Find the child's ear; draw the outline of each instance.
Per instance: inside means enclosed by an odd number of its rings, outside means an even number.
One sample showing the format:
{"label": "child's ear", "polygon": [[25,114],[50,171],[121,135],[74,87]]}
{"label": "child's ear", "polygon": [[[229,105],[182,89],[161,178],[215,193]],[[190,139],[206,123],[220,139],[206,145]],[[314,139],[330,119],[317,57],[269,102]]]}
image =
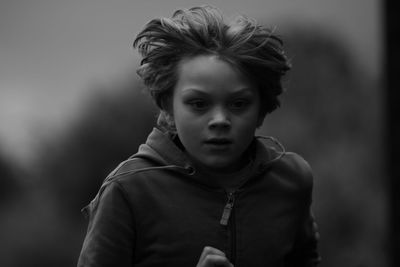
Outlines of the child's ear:
{"label": "child's ear", "polygon": [[176,130],[175,125],[175,123],[173,115],[167,111],[163,110],[161,110],[159,115],[158,117],[157,124],[163,128],[164,128],[170,131],[174,131]]}
{"label": "child's ear", "polygon": [[164,111],[163,114],[164,112],[165,119],[169,125],[175,125],[174,117],[172,113],[173,112]]}
{"label": "child's ear", "polygon": [[166,96],[161,102],[161,108],[158,120],[158,125],[162,125],[166,128],[171,131],[176,131],[175,122],[173,112],[172,104],[172,100],[170,97]]}

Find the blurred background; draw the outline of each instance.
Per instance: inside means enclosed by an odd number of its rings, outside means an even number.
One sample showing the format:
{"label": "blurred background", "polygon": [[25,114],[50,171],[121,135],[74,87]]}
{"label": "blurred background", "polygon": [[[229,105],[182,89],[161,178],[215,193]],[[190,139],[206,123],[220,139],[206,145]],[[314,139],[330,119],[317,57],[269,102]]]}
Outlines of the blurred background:
{"label": "blurred background", "polygon": [[155,17],[172,15],[173,10],[209,3],[219,7],[228,18],[240,13],[256,18],[260,23],[274,27],[284,40],[293,68],[284,81],[287,91],[282,97],[282,107],[267,118],[259,133],[277,137],[290,150],[298,152],[307,159],[313,168],[315,177],[314,210],[321,234],[320,249],[323,259],[322,266],[389,266],[389,219],[388,176],[384,163],[384,140],[383,9],[381,1],[375,0],[215,0],[211,1],[179,0],[156,1],[113,0],[76,0],[64,1],[42,0],[1,0],[0,5],[0,258],[0,266],[75,266],[86,230],[87,222],[80,211],[95,195],[103,179],[118,163],[134,153],[154,125],[156,112],[135,73],[140,57],[132,48],[133,39],[147,21]]}

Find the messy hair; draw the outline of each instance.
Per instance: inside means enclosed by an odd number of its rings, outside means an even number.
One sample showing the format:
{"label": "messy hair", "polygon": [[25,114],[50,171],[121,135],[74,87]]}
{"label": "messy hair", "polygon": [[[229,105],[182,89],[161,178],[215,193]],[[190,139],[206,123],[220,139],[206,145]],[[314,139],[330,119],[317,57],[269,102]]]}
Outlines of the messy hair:
{"label": "messy hair", "polygon": [[256,21],[244,16],[239,16],[230,23],[225,23],[219,10],[211,6],[203,6],[176,10],[171,18],[159,18],[151,20],[137,36],[133,45],[143,57],[137,72],[144,82],[156,104],[163,111],[167,111],[170,104],[173,89],[178,80],[177,73],[180,62],[184,59],[202,55],[215,55],[237,68],[258,86],[261,99],[261,109],[260,114],[261,118],[276,109],[280,104],[278,97],[283,91],[281,81],[282,76],[290,69],[290,65],[284,53],[282,40],[275,34],[273,30],[259,25]]}

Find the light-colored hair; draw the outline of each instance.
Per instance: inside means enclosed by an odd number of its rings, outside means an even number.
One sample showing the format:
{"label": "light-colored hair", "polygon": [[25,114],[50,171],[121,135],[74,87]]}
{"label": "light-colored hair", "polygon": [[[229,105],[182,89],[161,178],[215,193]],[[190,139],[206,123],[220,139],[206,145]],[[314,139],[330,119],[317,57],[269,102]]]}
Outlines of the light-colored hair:
{"label": "light-colored hair", "polygon": [[278,97],[283,91],[281,81],[282,76],[291,68],[284,53],[282,40],[270,29],[259,25],[256,21],[241,15],[229,23],[225,23],[222,15],[219,10],[211,6],[202,6],[188,9],[176,10],[171,18],[156,18],[147,23],[144,28],[137,36],[133,44],[134,48],[138,48],[139,52],[142,56],[141,64],[137,72],[144,82],[155,102],[161,110],[159,124],[164,123],[165,113],[171,103],[172,93],[178,78],[177,73],[179,63],[183,59],[203,55],[216,55],[221,59],[235,66],[253,82],[258,86],[261,99],[261,107],[260,116],[264,116],[277,108],[280,104]]}

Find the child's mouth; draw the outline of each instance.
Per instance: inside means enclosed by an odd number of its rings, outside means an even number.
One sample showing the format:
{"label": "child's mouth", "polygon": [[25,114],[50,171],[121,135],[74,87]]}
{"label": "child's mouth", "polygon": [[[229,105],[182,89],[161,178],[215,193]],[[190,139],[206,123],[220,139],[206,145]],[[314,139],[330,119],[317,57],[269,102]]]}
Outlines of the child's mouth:
{"label": "child's mouth", "polygon": [[229,146],[234,142],[230,139],[226,138],[210,138],[205,141],[205,144],[209,147],[213,149],[225,149],[229,148]]}
{"label": "child's mouth", "polygon": [[205,141],[205,143],[216,144],[231,144],[233,141],[231,139],[227,138],[210,138]]}

